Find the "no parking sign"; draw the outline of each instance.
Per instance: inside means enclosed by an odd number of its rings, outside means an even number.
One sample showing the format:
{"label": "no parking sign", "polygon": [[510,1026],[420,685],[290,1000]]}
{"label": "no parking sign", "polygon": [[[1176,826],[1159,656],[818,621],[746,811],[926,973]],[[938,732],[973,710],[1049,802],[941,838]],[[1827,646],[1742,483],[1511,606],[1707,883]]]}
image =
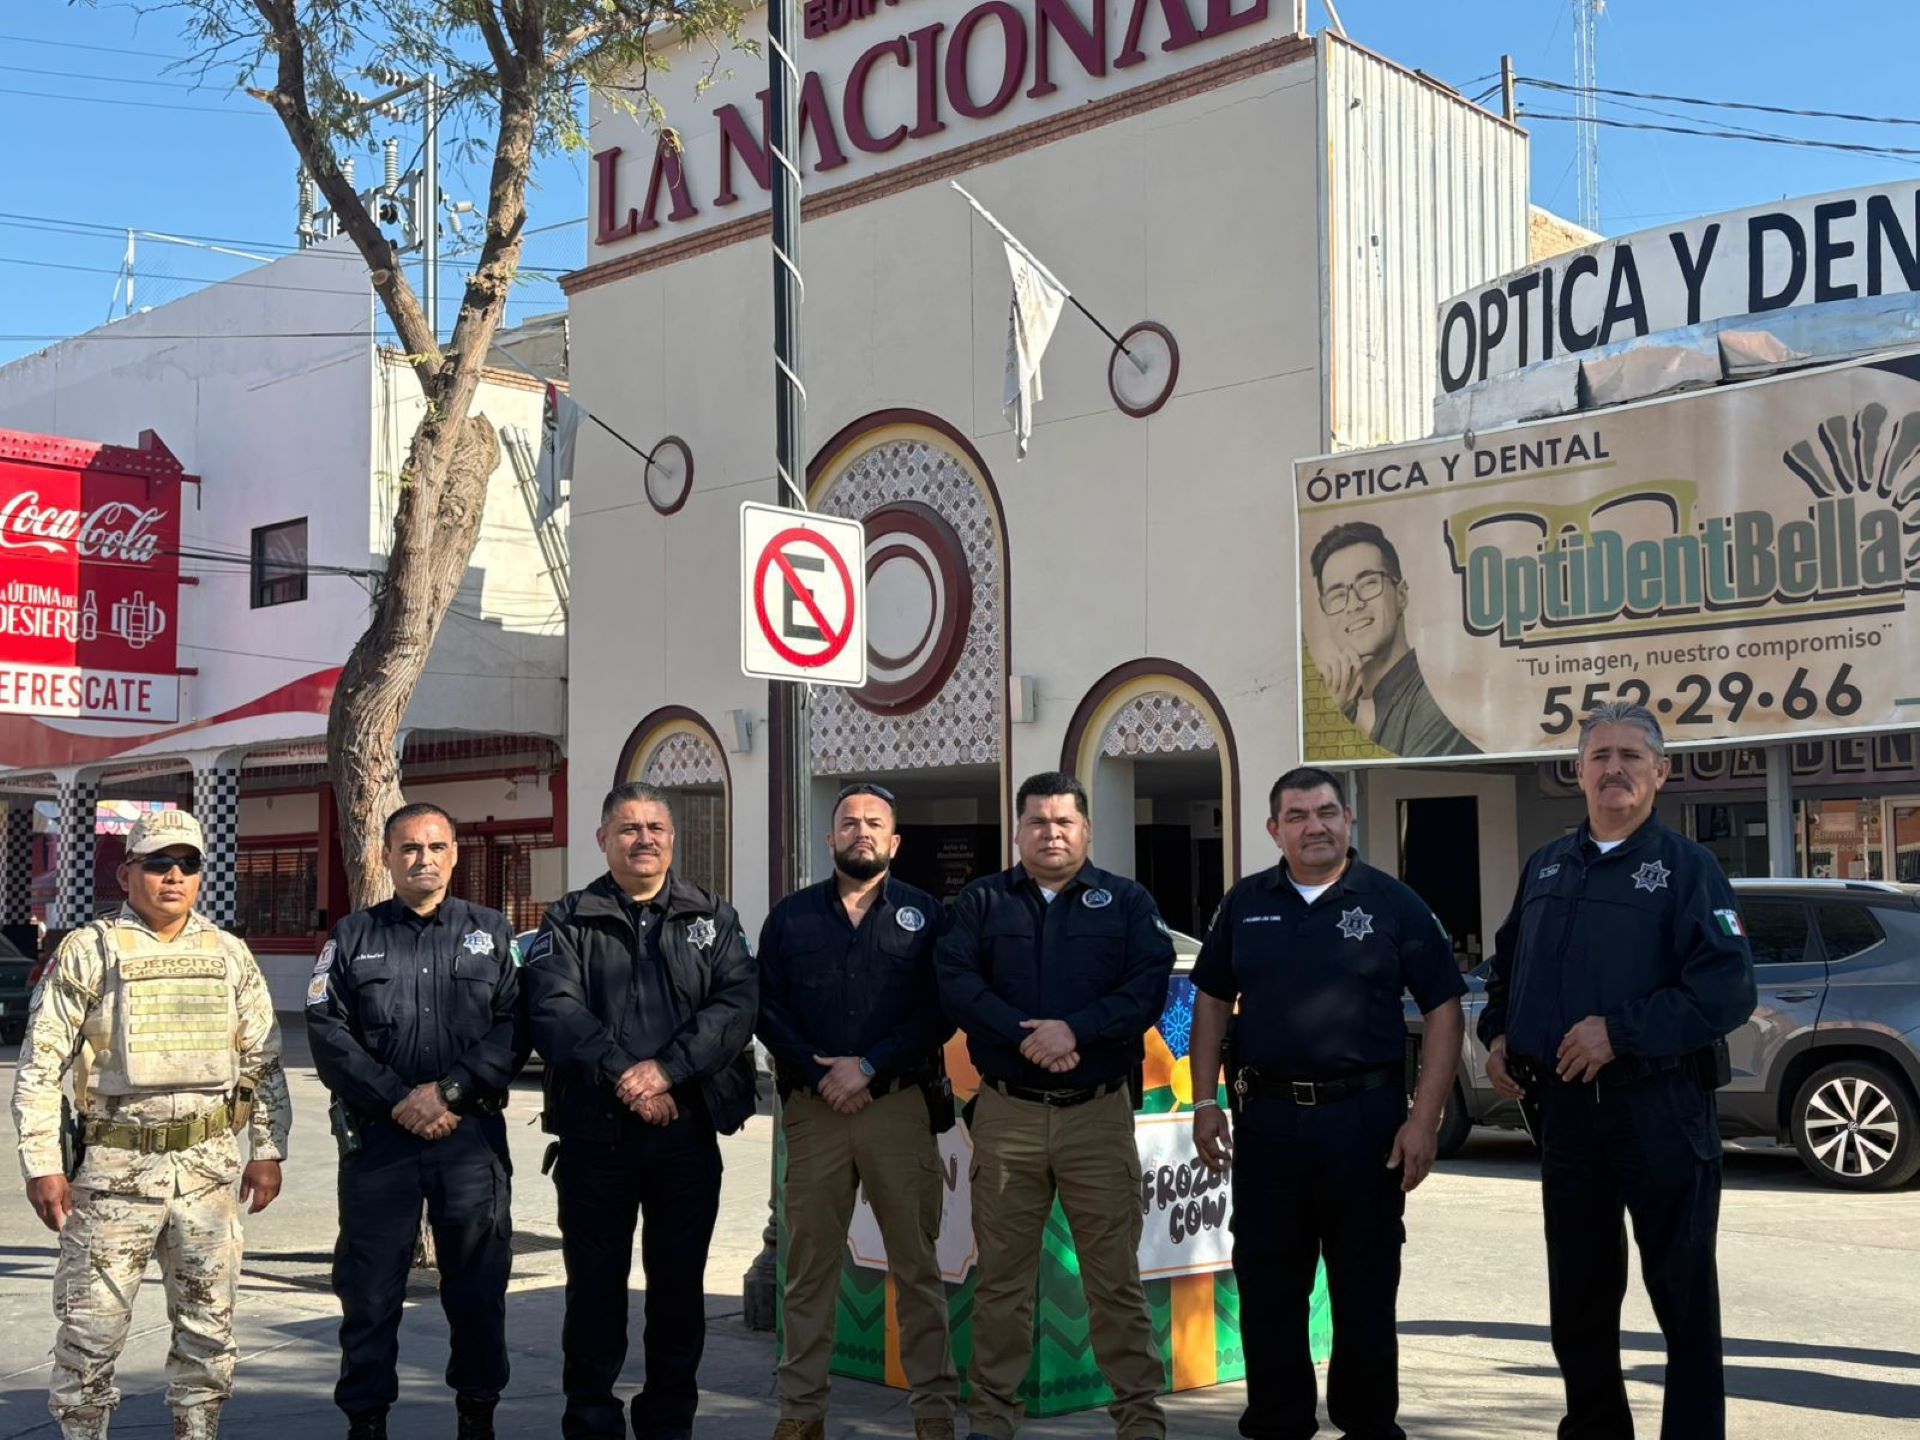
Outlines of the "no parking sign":
{"label": "no parking sign", "polygon": [[749,676],[858,688],[867,681],[864,526],[858,522],[750,502],[741,507],[742,671]]}

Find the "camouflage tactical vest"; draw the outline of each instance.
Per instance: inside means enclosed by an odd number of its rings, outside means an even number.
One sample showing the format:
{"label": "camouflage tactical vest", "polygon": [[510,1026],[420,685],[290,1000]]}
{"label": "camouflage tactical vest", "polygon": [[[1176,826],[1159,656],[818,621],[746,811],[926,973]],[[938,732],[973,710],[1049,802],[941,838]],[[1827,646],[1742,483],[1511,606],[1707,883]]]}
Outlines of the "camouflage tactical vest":
{"label": "camouflage tactical vest", "polygon": [[98,1056],[93,1086],[106,1095],[158,1090],[230,1090],[238,1081],[236,996],[218,930],[205,924],[169,943],[137,927],[98,923],[104,961],[102,996],[111,1012],[111,1043],[107,1052]]}

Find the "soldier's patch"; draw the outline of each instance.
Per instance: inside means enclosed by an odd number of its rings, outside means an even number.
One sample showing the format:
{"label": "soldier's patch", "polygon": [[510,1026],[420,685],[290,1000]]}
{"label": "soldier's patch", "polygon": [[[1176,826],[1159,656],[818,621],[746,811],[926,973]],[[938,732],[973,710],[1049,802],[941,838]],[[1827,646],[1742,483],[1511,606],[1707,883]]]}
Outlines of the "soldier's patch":
{"label": "soldier's patch", "polygon": [[320,952],[311,975],[318,977],[324,976],[330,971],[337,954],[337,943],[330,939]]}
{"label": "soldier's patch", "polygon": [[220,956],[172,955],[162,954],[123,959],[120,965],[121,979],[131,982],[159,979],[225,978],[227,974],[226,961]]}
{"label": "soldier's patch", "polygon": [[325,974],[317,973],[311,977],[307,990],[306,1005],[311,1006],[321,1004],[325,1002],[327,996],[328,980]]}
{"label": "soldier's patch", "polygon": [[1101,887],[1084,892],[1082,902],[1085,907],[1091,909],[1098,909],[1108,907],[1114,900],[1113,894],[1108,890]]}
{"label": "soldier's patch", "polygon": [[712,918],[703,916],[692,923],[688,928],[688,940],[697,948],[705,950],[711,947],[717,936],[716,926]]}
{"label": "soldier's patch", "polygon": [[896,923],[900,928],[909,932],[919,932],[926,926],[925,916],[916,906],[902,906],[895,913]]}
{"label": "soldier's patch", "polygon": [[476,930],[467,934],[463,939],[464,948],[471,954],[480,955],[490,955],[495,953],[496,945],[492,934],[483,930]]}

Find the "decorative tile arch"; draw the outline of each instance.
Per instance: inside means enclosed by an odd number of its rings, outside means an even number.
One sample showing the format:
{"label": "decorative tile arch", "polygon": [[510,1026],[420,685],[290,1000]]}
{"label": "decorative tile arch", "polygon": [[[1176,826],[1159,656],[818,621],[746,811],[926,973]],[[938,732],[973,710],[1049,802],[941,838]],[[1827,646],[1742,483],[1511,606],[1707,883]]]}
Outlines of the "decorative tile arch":
{"label": "decorative tile arch", "polygon": [[1097,680],[1076,708],[1063,741],[1061,769],[1076,776],[1091,795],[1097,766],[1102,758],[1215,750],[1221,767],[1223,888],[1229,888],[1240,879],[1239,800],[1241,780],[1237,744],[1222,703],[1202,678],[1187,667],[1163,658],[1145,658],[1115,667]]}

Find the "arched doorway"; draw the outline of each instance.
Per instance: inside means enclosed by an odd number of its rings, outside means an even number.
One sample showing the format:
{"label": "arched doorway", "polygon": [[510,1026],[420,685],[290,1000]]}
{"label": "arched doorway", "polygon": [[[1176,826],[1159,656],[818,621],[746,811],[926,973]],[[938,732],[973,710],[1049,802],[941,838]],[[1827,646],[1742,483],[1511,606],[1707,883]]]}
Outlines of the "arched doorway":
{"label": "arched doorway", "polygon": [[1232,731],[1216,695],[1195,673],[1170,661],[1149,658],[1112,670],[1091,688],[1069,723],[1061,764],[1087,787],[1093,814],[1093,858],[1102,867],[1136,878],[1152,892],[1168,925],[1199,938],[1225,891],[1239,876],[1238,817],[1239,764]]}
{"label": "arched doorway", "polygon": [[889,410],[849,425],[822,448],[810,470],[810,504],[825,513],[862,520],[867,529],[869,684],[857,691],[816,689],[811,701],[812,829],[818,834],[812,872],[823,875],[831,862],[824,840],[834,796],[851,779],[873,780],[893,792],[903,845],[894,873],[945,900],[969,882],[1004,865],[1008,738],[1006,616],[1007,553],[1003,510],[982,457],[958,430],[932,414]]}
{"label": "arched doorway", "polygon": [[676,821],[675,870],[682,877],[725,897],[731,894],[731,779],[724,752],[714,731],[698,713],[683,707],[663,707],[640,721],[623,747],[614,778],[615,785],[637,780],[660,788],[668,794]]}

